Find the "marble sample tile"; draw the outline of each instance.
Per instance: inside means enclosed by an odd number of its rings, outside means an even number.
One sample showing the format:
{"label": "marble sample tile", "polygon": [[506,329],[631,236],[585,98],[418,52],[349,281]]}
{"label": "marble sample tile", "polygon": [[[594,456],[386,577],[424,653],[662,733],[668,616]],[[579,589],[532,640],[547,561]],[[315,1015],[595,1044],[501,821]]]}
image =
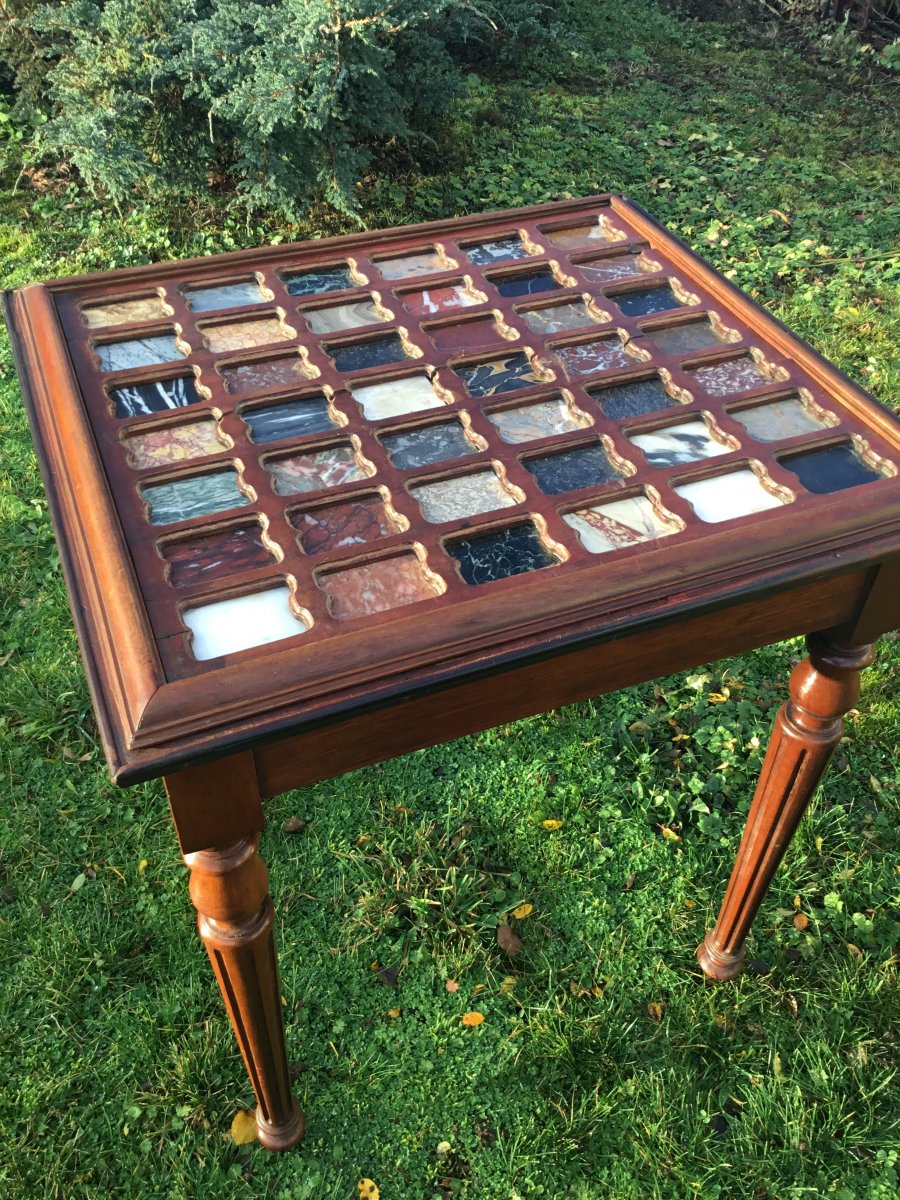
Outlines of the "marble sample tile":
{"label": "marble sample tile", "polygon": [[186,356],[174,334],[162,334],[97,345],[93,349],[98,358],[101,372],[110,372],[159,364],[178,360]]}
{"label": "marble sample tile", "polygon": [[812,449],[780,458],[781,465],[795,475],[806,490],[815,494],[826,494],[854,487],[881,478],[881,474],[868,466],[849,442],[837,445]]}
{"label": "marble sample tile", "polygon": [[816,416],[797,397],[790,397],[730,413],[732,419],[742,424],[753,438],[762,442],[773,442],[783,440],[806,433],[816,432],[828,426]]}
{"label": "marble sample tile", "polygon": [[516,353],[484,363],[455,367],[455,371],[463,380],[472,396],[479,397],[496,395],[523,388],[531,387],[545,381],[536,372],[528,356],[522,353]]}
{"label": "marble sample tile", "polygon": [[329,612],[334,619],[340,621],[362,617],[397,607],[433,598],[439,594],[439,582],[430,575],[414,552],[355,566],[321,575],[316,582],[328,595]]}
{"label": "marble sample tile", "polygon": [[250,504],[250,498],[240,490],[236,471],[232,467],[199,475],[193,475],[156,484],[148,484],[141,487],[141,496],[150,507],[149,520],[152,525],[168,524],[220,512]]}
{"label": "marble sample tile", "polygon": [[678,403],[667,393],[662,381],[657,374],[650,378],[619,384],[612,387],[592,392],[592,397],[601,407],[608,417],[618,420],[634,417],[663,410],[670,407],[678,407]]}
{"label": "marble sample tile", "polygon": [[621,312],[628,316],[647,315],[685,306],[683,302],[676,296],[670,284],[666,282],[638,290],[624,292],[609,296],[610,300],[617,305]]}
{"label": "marble sample tile", "polygon": [[719,335],[707,316],[697,319],[653,330],[647,330],[647,335],[662,351],[675,355],[682,355],[700,351],[727,343],[728,339]]}
{"label": "marble sample tile", "polygon": [[359,342],[340,345],[330,345],[325,348],[338,370],[346,372],[359,370],[381,365],[385,365],[404,360],[407,356],[401,337],[395,334]]}
{"label": "marble sample tile", "polygon": [[767,490],[750,468],[741,468],[722,475],[681,484],[673,489],[687,501],[701,520],[708,523],[718,523],[747,515],[781,507],[786,502]]}
{"label": "marble sample tile", "polygon": [[716,438],[702,418],[659,429],[652,432],[629,434],[629,439],[643,451],[650,465],[654,467],[667,467],[730,453],[732,448]]}
{"label": "marble sample tile", "polygon": [[586,415],[577,416],[561,396],[553,399],[484,414],[496,428],[504,442],[515,444],[536,440],[588,427],[591,423]]}
{"label": "marble sample tile", "polygon": [[494,316],[489,314],[463,320],[453,324],[429,327],[425,331],[431,340],[438,349],[451,350],[475,349],[493,344],[506,342]]}
{"label": "marble sample tile", "polygon": [[569,375],[579,377],[606,370],[610,370],[635,365],[635,360],[627,351],[624,344],[619,337],[606,337],[592,341],[565,347],[556,347],[554,351]]}
{"label": "marble sample tile", "polygon": [[492,241],[488,241],[466,247],[463,252],[474,265],[485,266],[528,258],[528,252],[517,235]]}
{"label": "marble sample tile", "polygon": [[615,481],[621,477],[621,473],[610,461],[602,445],[595,443],[566,451],[556,452],[523,460],[522,464],[534,477],[541,491],[549,495],[555,495]]}
{"label": "marble sample tile", "polygon": [[308,382],[313,375],[308,368],[299,354],[292,353],[282,357],[266,358],[238,365],[223,365],[218,368],[227,391],[232,394],[244,394],[250,392],[293,386]]}
{"label": "marble sample tile", "polygon": [[492,467],[444,480],[412,486],[408,489],[418,504],[428,523],[437,524],[516,505],[517,500],[503,484]]}
{"label": "marble sample tile", "polygon": [[183,615],[184,623],[191,632],[190,651],[196,659],[203,661],[250,648],[283,640],[306,632],[311,626],[295,614],[290,605],[290,587],[282,586],[237,597],[196,606],[185,611]]}
{"label": "marble sample tile", "polygon": [[539,294],[545,292],[559,289],[560,286],[549,267],[542,267],[529,272],[522,272],[512,275],[491,279],[492,282],[501,296],[508,298]]}
{"label": "marble sample tile", "polygon": [[568,250],[572,250],[595,247],[599,243],[622,240],[614,228],[598,221],[579,224],[549,232],[545,232],[544,236],[554,244]]}
{"label": "marble sample tile", "polygon": [[130,465],[138,470],[175,463],[222,452],[227,444],[217,436],[217,423],[213,417],[205,417],[195,421],[127,434],[121,439]]}
{"label": "marble sample tile", "polygon": [[251,569],[271,565],[274,559],[264,543],[260,526],[255,522],[247,525],[198,533],[195,537],[162,543],[159,548],[168,569],[168,582],[175,587],[190,586],[222,578]]}
{"label": "marble sample tile", "polygon": [[375,265],[384,279],[391,280],[398,280],[445,271],[450,268],[437,251],[423,251],[423,252],[379,260]]}
{"label": "marble sample tile", "polygon": [[519,314],[530,330],[544,335],[570,330],[589,327],[597,322],[583,301],[573,301],[573,302],[524,311]]}
{"label": "marble sample tile", "polygon": [[194,375],[188,375],[165,380],[124,385],[110,389],[109,396],[112,402],[115,416],[120,419],[124,419],[182,408],[202,401],[204,397],[198,392]]}
{"label": "marble sample tile", "polygon": [[404,307],[416,316],[422,317],[479,305],[485,300],[461,284],[453,284],[402,294],[401,299]]}
{"label": "marble sample tile", "polygon": [[267,301],[271,302],[272,296],[264,294],[257,279],[253,278],[229,283],[186,287],[181,289],[188,307],[195,312],[204,312],[262,303]]}
{"label": "marble sample tile", "polygon": [[369,420],[378,420],[430,409],[446,407],[426,374],[417,374],[400,379],[363,386],[352,386],[351,394]]}
{"label": "marble sample tile", "polygon": [[379,440],[387,451],[393,465],[400,471],[452,460],[479,453],[479,449],[467,439],[461,423],[456,419],[449,421],[396,433],[381,435]]}
{"label": "marble sample tile", "polygon": [[384,501],[379,495],[367,495],[290,514],[290,522],[298,531],[298,541],[306,554],[314,554],[369,542],[390,536],[400,531],[398,524],[390,520]]}
{"label": "marble sample tile", "polygon": [[242,419],[249,428],[251,440],[258,444],[302,437],[310,434],[324,432],[335,427],[327,398],[323,395],[316,395],[263,406],[243,409],[240,414]]}
{"label": "marble sample tile", "polygon": [[639,495],[586,507],[563,515],[564,521],[575,530],[583,546],[591,553],[603,553],[658,539],[680,531],[682,524],[675,516],[656,509],[646,495]]}
{"label": "marble sample tile", "polygon": [[346,303],[317,309],[303,310],[302,316],[313,333],[320,334],[334,333],[379,323],[389,319],[380,313],[373,300],[366,298]]}
{"label": "marble sample tile", "polygon": [[754,388],[761,387],[772,382],[760,369],[754,359],[749,354],[744,356],[720,363],[694,369],[689,373],[707,393],[714,396],[722,396],[738,394]]}
{"label": "marble sample tile", "polygon": [[349,289],[358,286],[348,266],[342,265],[326,268],[320,268],[309,271],[282,273],[282,279],[290,296],[308,296]]}
{"label": "marble sample tile", "polygon": [[141,321],[158,320],[171,315],[171,311],[159,295],[155,295],[137,299],[113,301],[83,306],[81,310],[82,322],[89,328],[100,328]]}
{"label": "marble sample tile", "polygon": [[282,496],[314,491],[368,478],[376,472],[372,464],[368,464],[368,469],[360,465],[353,447],[349,445],[340,445],[264,462],[265,469],[271,473],[273,489]]}
{"label": "marble sample tile", "polygon": [[207,348],[214,353],[219,353],[259,347],[279,342],[291,340],[296,334],[276,316],[271,316],[240,321],[233,321],[216,325],[203,325],[200,330]]}
{"label": "marble sample tile", "polygon": [[594,285],[604,284],[643,275],[645,271],[640,264],[640,251],[596,260],[592,262],[575,264],[579,272]]}
{"label": "marble sample tile", "polygon": [[478,585],[558,564],[559,560],[545,545],[536,527],[531,522],[449,541],[444,544],[445,551],[456,560],[461,578],[469,585]]}

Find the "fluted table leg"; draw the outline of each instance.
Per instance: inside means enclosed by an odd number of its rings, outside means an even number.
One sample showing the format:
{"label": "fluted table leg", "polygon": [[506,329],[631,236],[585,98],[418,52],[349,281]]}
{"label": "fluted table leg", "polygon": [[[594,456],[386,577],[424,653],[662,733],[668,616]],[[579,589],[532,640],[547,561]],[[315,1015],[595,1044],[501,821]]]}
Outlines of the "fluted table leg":
{"label": "fluted table leg", "polygon": [[746,936],[784,853],[843,733],[843,715],[857,703],[860,687],[860,671],[875,659],[874,645],[842,645],[819,633],[807,637],[808,658],[795,667],[790,680],[790,697],[778,713],[735,864],[717,922],[696,953],[704,973],[715,979],[731,979],[743,969]]}

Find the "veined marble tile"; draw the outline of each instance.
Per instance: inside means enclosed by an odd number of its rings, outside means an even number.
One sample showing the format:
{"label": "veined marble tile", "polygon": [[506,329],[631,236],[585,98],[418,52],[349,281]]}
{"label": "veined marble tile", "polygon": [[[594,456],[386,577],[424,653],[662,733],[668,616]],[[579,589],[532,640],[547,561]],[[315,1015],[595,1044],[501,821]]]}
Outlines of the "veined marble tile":
{"label": "veined marble tile", "polygon": [[350,289],[358,286],[348,266],[337,266],[335,267],[314,269],[310,271],[283,273],[282,279],[289,294],[293,296],[304,296],[322,294],[334,291]]}
{"label": "veined marble tile", "polygon": [[621,384],[590,393],[608,417],[618,420],[634,417],[663,410],[670,407],[678,407],[678,403],[668,395],[659,376]]}
{"label": "veined marble tile", "polygon": [[773,382],[759,368],[753,358],[749,354],[735,359],[712,365],[694,369],[690,374],[709,395],[722,396],[738,394]]}
{"label": "veined marble tile", "polygon": [[298,385],[308,382],[312,375],[300,355],[293,353],[280,357],[263,359],[238,365],[224,365],[219,367],[227,392],[234,394],[243,394],[251,392]]}
{"label": "veined marble tile", "polygon": [[722,475],[678,485],[673,490],[691,504],[698,518],[708,523],[718,523],[750,514],[780,507],[784,502],[765,488],[753,471],[748,468],[742,468]]}
{"label": "veined marble tile", "polygon": [[715,437],[702,419],[684,422],[647,433],[629,435],[631,441],[642,450],[652,467],[666,467],[730,453],[731,448]]}
{"label": "veined marble tile", "polygon": [[397,607],[433,598],[439,594],[436,582],[428,576],[422,564],[413,552],[356,566],[320,576],[318,582],[329,598],[329,610],[332,617],[339,621],[362,617]]}
{"label": "veined marble tile", "polygon": [[518,235],[486,242],[464,248],[464,252],[471,262],[480,266],[487,266],[526,258],[529,256]]}
{"label": "veined marble tile", "polygon": [[596,260],[592,262],[575,264],[579,272],[594,285],[603,284],[635,277],[639,277],[645,274],[639,262],[640,251]]}
{"label": "veined marble tile", "polygon": [[726,344],[727,339],[719,336],[708,317],[704,317],[647,332],[647,336],[662,350],[667,353],[683,355]]}
{"label": "veined marble tile", "polygon": [[273,316],[202,326],[201,331],[204,341],[210,351],[217,353],[260,347],[274,343],[293,340],[294,333],[277,318]]}
{"label": "veined marble tile", "polygon": [[509,298],[533,295],[559,289],[560,286],[549,267],[541,267],[529,272],[523,272],[491,280],[501,296]]}
{"label": "veined marble tile", "polygon": [[400,470],[405,470],[476,454],[480,451],[466,437],[460,421],[454,420],[396,433],[381,435],[380,440],[395,467]]}
{"label": "veined marble tile", "polygon": [[463,285],[453,284],[403,294],[401,300],[407,310],[420,317],[476,306],[485,302]]}
{"label": "veined marble tile", "polygon": [[242,650],[290,638],[306,632],[310,625],[295,615],[290,606],[290,588],[283,586],[198,606],[185,611],[183,620],[192,633],[190,648],[194,658],[203,661]]}
{"label": "veined marble tile", "polygon": [[472,396],[481,397],[501,394],[510,391],[533,386],[544,381],[536,372],[528,356],[522,353],[517,353],[483,363],[456,367],[455,371],[463,380]]}
{"label": "veined marble tile", "polygon": [[424,517],[429,523],[436,524],[516,505],[517,501],[503,485],[493,468],[475,471],[470,474],[440,481],[412,486],[409,490],[419,505]]}
{"label": "veined marble tile", "polygon": [[445,271],[449,269],[437,251],[425,251],[420,253],[404,255],[392,258],[379,260],[375,264],[384,279],[391,280],[398,280]]}
{"label": "veined marble tile", "polygon": [[240,415],[249,428],[251,439],[258,444],[298,437],[326,431],[336,426],[331,417],[327,398],[322,394],[242,410]]}
{"label": "veined marble tile", "polygon": [[598,443],[577,447],[571,450],[555,452],[523,460],[523,465],[534,477],[541,491],[549,495],[556,495],[614,481],[621,477],[621,472],[610,462],[602,445]]}
{"label": "veined marble tile", "polygon": [[554,244],[569,250],[592,248],[600,243],[622,240],[615,236],[610,236],[608,228],[598,221],[594,221],[575,225],[543,234]]}
{"label": "veined marble tile", "polygon": [[202,532],[191,538],[163,543],[160,550],[169,570],[169,583],[175,587],[188,586],[222,578],[254,568],[271,565],[275,561],[263,542],[260,526],[255,523],[216,531]]}
{"label": "veined marble tile", "polygon": [[563,519],[576,531],[582,544],[590,553],[603,553],[672,535],[680,530],[681,522],[671,514],[664,515],[656,510],[646,496],[638,495],[629,498],[586,507],[564,515]]}
{"label": "veined marble tile", "polygon": [[141,469],[175,463],[222,452],[227,446],[217,435],[217,424],[214,418],[210,417],[186,423],[127,434],[122,440],[131,466],[137,469]]}
{"label": "veined marble tile", "polygon": [[534,524],[526,523],[511,527],[457,539],[445,543],[446,552],[457,561],[459,574],[468,585],[479,585],[523,573],[556,565],[560,560],[546,548]]}
{"label": "veined marble tile", "polygon": [[481,316],[468,318],[457,323],[426,328],[426,333],[438,349],[451,350],[462,350],[475,349],[495,344],[505,346],[509,344],[502,334],[493,315],[488,314]]}
{"label": "veined marble tile", "polygon": [[826,494],[850,488],[879,479],[881,475],[866,464],[849,443],[813,449],[785,457],[780,460],[782,466],[796,475],[803,487],[813,494]]}
{"label": "veined marble tile", "polygon": [[320,334],[334,333],[379,323],[388,319],[380,314],[373,301],[369,298],[323,308],[304,310],[302,316],[313,333]]}
{"label": "veined marble tile", "polygon": [[390,536],[401,530],[389,519],[384,502],[379,496],[369,495],[294,513],[289,520],[299,532],[299,540],[303,550],[309,555],[370,542]]}
{"label": "veined marble tile", "polygon": [[773,401],[737,412],[731,412],[730,416],[745,427],[752,437],[761,442],[776,442],[806,433],[815,432],[827,427],[825,423],[811,413],[798,398],[787,398]]}
{"label": "veined marble tile", "polygon": [[266,462],[263,466],[270,472],[274,489],[280,496],[309,492],[367,478],[375,473],[374,467],[370,470],[360,466],[352,446],[340,445],[325,449],[312,451]]}
{"label": "veined marble tile", "polygon": [[368,420],[378,420],[430,409],[445,407],[427,375],[421,374],[385,382],[351,388],[352,396],[362,408]]}
{"label": "veined marble tile", "polygon": [[171,311],[160,296],[155,295],[138,299],[112,301],[84,306],[81,310],[82,322],[89,328],[100,328],[141,321],[158,320],[171,315]]}
{"label": "veined marble tile", "polygon": [[110,389],[109,395],[113,403],[115,415],[119,420],[182,408],[202,401],[203,397],[199,394],[193,374],[165,380],[125,385]]}
{"label": "veined marble tile", "polygon": [[485,414],[497,429],[504,442],[517,444],[564,433],[589,426],[591,422],[586,416],[579,420],[567,405],[561,396],[554,399]]}
{"label": "veined marble tile", "polygon": [[154,525],[163,525],[220,512],[248,505],[251,500],[238,488],[238,477],[233,467],[199,475],[193,475],[157,484],[148,484],[141,487],[142,498],[150,507],[149,521]]}
{"label": "veined marble tile", "polygon": [[617,305],[621,312],[628,316],[647,315],[685,306],[678,298],[669,283],[665,282],[637,290],[622,292],[608,298]]}
{"label": "veined marble tile", "polygon": [[326,351],[334,362],[338,370],[348,372],[401,361],[408,357],[399,335],[392,334],[360,342],[326,346]]}
{"label": "veined marble tile", "polygon": [[212,311],[262,303],[267,300],[271,301],[271,296],[265,296],[258,281],[254,278],[230,283],[184,287],[182,291],[189,308],[196,312]]}
{"label": "veined marble tile", "polygon": [[532,331],[545,335],[570,330],[589,327],[597,323],[590,313],[583,301],[575,301],[569,303],[524,311],[519,314],[523,320]]}
{"label": "veined marble tile", "polygon": [[185,356],[174,334],[162,334],[118,342],[108,343],[95,346],[94,350],[99,360],[101,372],[109,372],[153,365],[179,360]]}
{"label": "veined marble tile", "polygon": [[577,377],[585,376],[602,371],[616,369],[635,364],[635,359],[628,354],[623,343],[619,337],[605,337],[593,341],[565,347],[557,347],[554,352],[561,361],[568,374]]}

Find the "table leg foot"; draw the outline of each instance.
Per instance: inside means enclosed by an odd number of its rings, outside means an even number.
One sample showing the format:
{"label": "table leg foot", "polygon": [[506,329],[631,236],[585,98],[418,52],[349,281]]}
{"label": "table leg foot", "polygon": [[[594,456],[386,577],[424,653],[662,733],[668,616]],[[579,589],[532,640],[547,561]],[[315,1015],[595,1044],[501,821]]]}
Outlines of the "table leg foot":
{"label": "table leg foot", "polygon": [[779,711],[725,898],[716,925],[696,952],[705,975],[717,980],[734,978],[743,968],[745,938],[783,855],[843,733],[843,715],[858,701],[861,670],[875,659],[873,645],[847,646],[836,642],[820,633],[807,637],[808,657],[792,671],[789,699]]}
{"label": "table leg foot", "polygon": [[282,1150],[296,1145],[303,1135],[305,1120],[290,1087],[274,933],[274,913],[268,891],[268,873],[257,851],[259,835],[252,835],[226,847],[185,854],[185,860],[191,871],[190,893],[198,914],[198,927],[210,958],[258,1102],[257,1123],[260,1142],[269,1149]]}

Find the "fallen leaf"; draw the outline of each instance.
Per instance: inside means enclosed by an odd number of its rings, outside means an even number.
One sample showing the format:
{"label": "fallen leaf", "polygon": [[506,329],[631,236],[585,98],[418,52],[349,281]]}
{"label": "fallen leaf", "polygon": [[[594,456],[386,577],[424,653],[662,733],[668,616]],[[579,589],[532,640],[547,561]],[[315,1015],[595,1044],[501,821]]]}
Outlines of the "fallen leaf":
{"label": "fallen leaf", "polygon": [[367,1178],[362,1178],[358,1184],[358,1192],[359,1200],[380,1200],[380,1192],[378,1187],[374,1181]]}
{"label": "fallen leaf", "polygon": [[517,978],[513,976],[508,976],[503,979],[500,988],[501,994],[510,994],[514,989],[517,983]]}
{"label": "fallen leaf", "polygon": [[690,898],[686,898],[684,902],[685,909],[692,910],[697,907],[697,902]]}
{"label": "fallen leaf", "polygon": [[511,915],[518,919],[522,919],[530,915],[533,910],[532,904],[528,903],[524,903],[513,909]]}
{"label": "fallen leaf", "polygon": [[475,1011],[470,1011],[463,1015],[461,1021],[464,1026],[471,1027],[476,1027],[483,1023],[485,1018],[482,1013]]}
{"label": "fallen leaf", "polygon": [[499,946],[508,956],[513,957],[519,954],[523,948],[523,944],[521,940],[514,932],[510,926],[506,924],[502,924],[497,927],[496,939]]}
{"label": "fallen leaf", "polygon": [[815,840],[815,844],[817,852],[821,853],[823,848],[824,842],[822,836],[816,836]]}
{"label": "fallen leaf", "polygon": [[401,1008],[393,1008],[387,1011],[387,1015],[389,1018],[394,1019],[398,1018],[401,1014]]}
{"label": "fallen leaf", "polygon": [[720,692],[712,692],[708,693],[707,698],[711,703],[720,704],[727,702],[729,698],[728,690],[727,688]]}
{"label": "fallen leaf", "polygon": [[86,881],[87,877],[85,873],[79,873],[72,882],[70,886],[70,892],[76,892],[83,886]]}
{"label": "fallen leaf", "polygon": [[629,892],[633,888],[636,878],[636,872],[631,872],[626,880],[622,890],[625,892]]}
{"label": "fallen leaf", "polygon": [[245,1145],[254,1141],[257,1136],[257,1127],[255,1113],[250,1110],[240,1110],[234,1116],[230,1130],[233,1141],[238,1145]]}
{"label": "fallen leaf", "polygon": [[296,816],[291,816],[283,823],[283,831],[288,834],[295,834],[303,832],[308,825],[307,821]]}
{"label": "fallen leaf", "polygon": [[647,1005],[647,1014],[655,1021],[660,1022],[664,1014],[664,1005],[660,1002],[653,1001]]}
{"label": "fallen leaf", "polygon": [[792,994],[787,994],[784,999],[787,1007],[795,1019],[798,1015],[799,1008],[797,998]]}
{"label": "fallen leaf", "polygon": [[863,952],[859,947],[852,943],[848,943],[847,946],[848,951],[853,958],[857,961],[862,960],[864,956]]}
{"label": "fallen leaf", "polygon": [[453,979],[448,979],[445,983],[445,987],[448,992],[454,993],[459,990],[459,985],[457,981]]}
{"label": "fallen leaf", "polygon": [[680,837],[676,832],[666,825],[661,825],[659,828],[664,839],[678,842],[682,841]]}
{"label": "fallen leaf", "polygon": [[451,1151],[452,1147],[450,1142],[446,1141],[442,1141],[437,1144],[436,1151],[438,1158],[445,1158]]}
{"label": "fallen leaf", "polygon": [[802,898],[799,894],[796,894],[793,899],[793,904],[795,909],[800,909],[803,903]]}
{"label": "fallen leaf", "polygon": [[780,1077],[783,1072],[783,1063],[780,1054],[776,1052],[773,1061],[773,1072],[776,1077]]}
{"label": "fallen leaf", "polygon": [[138,868],[138,873],[143,875],[148,865],[148,859],[143,858],[139,861]]}
{"label": "fallen leaf", "polygon": [[800,911],[793,916],[793,924],[796,929],[801,932],[805,931],[808,927],[810,923],[809,917]]}
{"label": "fallen leaf", "polygon": [[543,828],[551,831],[555,831],[561,829],[564,823],[563,820],[554,819],[543,820],[542,824]]}
{"label": "fallen leaf", "polygon": [[774,209],[769,210],[772,215],[776,216],[783,221],[786,225],[791,225],[791,218],[786,215],[782,210],[772,208]]}
{"label": "fallen leaf", "polygon": [[399,966],[381,968],[378,972],[378,978],[385,986],[396,987],[397,979],[400,968]]}
{"label": "fallen leaf", "polygon": [[641,720],[637,720],[629,725],[628,728],[629,732],[645,735],[652,732],[652,726],[646,722]]}

